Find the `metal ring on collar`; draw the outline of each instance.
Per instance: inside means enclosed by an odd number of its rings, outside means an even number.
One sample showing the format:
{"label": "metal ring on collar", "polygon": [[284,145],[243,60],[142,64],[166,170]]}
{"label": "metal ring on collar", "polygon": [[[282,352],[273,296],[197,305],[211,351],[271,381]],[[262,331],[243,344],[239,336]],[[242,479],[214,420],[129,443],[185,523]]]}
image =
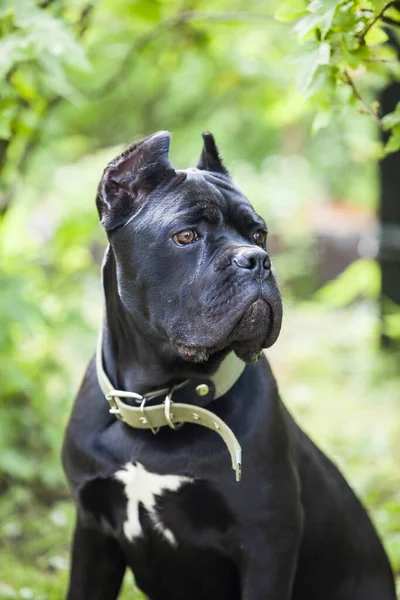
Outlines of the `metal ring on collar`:
{"label": "metal ring on collar", "polygon": [[144,397],[143,396],[142,402],[140,406],[140,410],[142,415],[143,422],[148,424],[150,429],[155,436],[158,432],[160,428],[155,428],[153,427],[149,418],[145,411],[146,398]]}
{"label": "metal ring on collar", "polygon": [[171,397],[173,390],[173,388],[166,396],[165,403],[164,401],[165,411],[165,417],[170,428],[175,429],[176,429],[176,425],[173,422],[173,415],[171,412],[171,408],[172,402]]}
{"label": "metal ring on collar", "polygon": [[169,393],[168,393],[164,402],[164,406],[165,408],[164,412],[167,423],[169,427],[175,430],[180,428],[182,427],[184,423],[174,423],[173,420],[174,416],[172,412],[171,411],[171,407],[173,403],[171,399],[171,397],[177,386],[174,386]]}

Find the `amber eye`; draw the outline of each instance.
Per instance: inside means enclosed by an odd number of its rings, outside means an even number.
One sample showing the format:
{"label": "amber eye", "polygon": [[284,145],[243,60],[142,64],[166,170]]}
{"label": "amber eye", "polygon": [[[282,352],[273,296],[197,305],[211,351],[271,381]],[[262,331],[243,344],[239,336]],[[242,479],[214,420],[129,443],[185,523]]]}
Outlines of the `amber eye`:
{"label": "amber eye", "polygon": [[263,230],[259,229],[261,230],[258,230],[253,234],[253,238],[254,242],[261,246],[264,246],[266,241],[267,236],[267,232]]}
{"label": "amber eye", "polygon": [[186,229],[188,230],[183,230],[172,236],[176,244],[181,245],[186,245],[190,244],[198,239],[199,239],[199,237],[196,231],[192,229]]}

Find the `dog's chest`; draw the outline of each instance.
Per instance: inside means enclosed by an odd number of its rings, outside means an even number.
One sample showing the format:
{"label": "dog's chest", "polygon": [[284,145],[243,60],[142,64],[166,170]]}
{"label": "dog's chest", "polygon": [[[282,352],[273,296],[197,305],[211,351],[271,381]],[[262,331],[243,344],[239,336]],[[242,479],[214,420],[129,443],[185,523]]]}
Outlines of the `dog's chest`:
{"label": "dog's chest", "polygon": [[163,519],[163,513],[166,502],[180,502],[179,491],[184,486],[193,485],[193,480],[189,477],[174,475],[161,475],[148,471],[139,463],[134,464],[129,463],[122,469],[117,471],[114,476],[116,480],[123,484],[123,489],[126,499],[126,515],[123,525],[123,531],[126,538],[132,542],[145,534],[146,528],[152,529],[164,539],[174,546],[177,544],[175,534],[166,524]]}
{"label": "dog's chest", "polygon": [[110,529],[124,544],[128,543],[134,546],[145,541],[153,546],[161,545],[176,549],[180,545],[214,545],[229,529],[235,521],[234,517],[224,496],[209,483],[203,480],[175,474],[159,474],[146,469],[140,462],[126,464],[112,475],[105,478],[97,478],[87,483],[81,491],[80,499],[84,509],[96,517],[103,527]]}

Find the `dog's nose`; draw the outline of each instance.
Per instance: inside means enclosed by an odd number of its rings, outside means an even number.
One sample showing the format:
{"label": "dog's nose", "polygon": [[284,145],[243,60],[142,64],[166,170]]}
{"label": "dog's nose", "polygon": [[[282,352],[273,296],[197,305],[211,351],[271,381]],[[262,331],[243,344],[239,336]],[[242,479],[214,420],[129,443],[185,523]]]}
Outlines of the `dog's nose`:
{"label": "dog's nose", "polygon": [[271,268],[271,263],[270,259],[268,255],[265,251],[260,248],[247,247],[243,247],[238,249],[234,256],[233,261],[238,267],[250,270],[259,270],[260,274],[264,271],[269,271]]}

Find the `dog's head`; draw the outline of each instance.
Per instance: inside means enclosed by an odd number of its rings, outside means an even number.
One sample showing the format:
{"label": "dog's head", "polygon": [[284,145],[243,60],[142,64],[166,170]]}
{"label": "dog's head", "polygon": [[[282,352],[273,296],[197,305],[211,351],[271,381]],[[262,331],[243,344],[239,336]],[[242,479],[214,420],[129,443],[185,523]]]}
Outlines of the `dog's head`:
{"label": "dog's head", "polygon": [[232,349],[245,361],[256,361],[262,349],[271,346],[278,337],[281,325],[282,309],[280,296],[266,248],[267,228],[262,218],[256,214],[248,200],[233,183],[221,161],[212,134],[203,134],[204,147],[196,168],[175,171],[168,159],[170,136],[169,132],[159,132],[132,146],[109,164],[105,170],[98,189],[97,205],[101,221],[107,232],[116,261],[118,293],[126,310],[146,323],[148,328],[168,341],[176,354],[188,361],[205,361],[213,354]]}

